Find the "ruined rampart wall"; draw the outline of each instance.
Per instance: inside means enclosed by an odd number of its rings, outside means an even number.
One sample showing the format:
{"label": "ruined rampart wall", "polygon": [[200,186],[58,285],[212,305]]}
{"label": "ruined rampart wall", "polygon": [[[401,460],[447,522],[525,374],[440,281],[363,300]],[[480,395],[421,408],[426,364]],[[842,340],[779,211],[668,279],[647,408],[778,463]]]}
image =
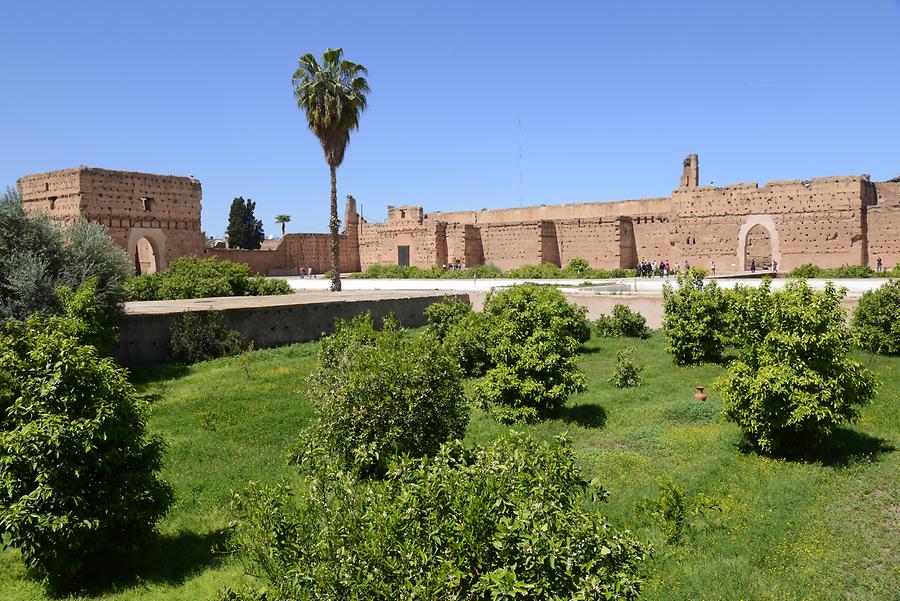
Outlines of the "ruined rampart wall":
{"label": "ruined rampart wall", "polygon": [[881,257],[884,269],[889,269],[900,263],[900,182],[880,182],[874,184],[875,194],[875,204],[868,207],[867,215],[868,231],[868,264],[875,269],[877,259]]}
{"label": "ruined rampart wall", "polygon": [[446,241],[438,241],[438,224],[431,222],[425,223],[412,222],[408,223],[361,224],[359,228],[359,258],[361,270],[365,270],[371,265],[377,264],[398,265],[398,246],[409,246],[410,265],[422,268],[428,268],[436,264],[440,265],[447,262]]}
{"label": "ruined rampart wall", "polygon": [[677,246],[672,245],[671,226],[669,213],[639,216],[632,218],[632,233],[634,248],[633,255],[636,260],[630,261],[623,261],[621,266],[628,268],[634,267],[636,263],[642,260],[651,261],[668,261],[672,263],[680,262],[681,258]]}
{"label": "ruined rampart wall", "polygon": [[70,223],[81,215],[81,189],[80,168],[75,168],[24,176],[17,181],[17,189],[22,199],[25,210],[31,214],[42,213],[49,215],[52,219],[64,223]]}
{"label": "ruined rampart wall", "polygon": [[525,223],[496,223],[484,224],[479,227],[484,260],[484,264],[492,264],[504,270],[508,270],[527,264],[538,264],[544,262],[544,239],[547,227],[544,222],[536,221]]}
{"label": "ruined rampart wall", "polygon": [[[275,264],[276,254],[274,250],[255,250],[212,248],[207,248],[205,251],[205,257],[215,256],[222,260],[227,260],[248,265],[254,274],[271,275],[272,271],[276,270]],[[292,275],[297,273],[296,268]]]}
{"label": "ruined rampart wall", "polygon": [[747,235],[758,225],[766,229],[771,237],[773,259],[778,261],[780,271],[789,270],[804,263],[812,262],[824,267],[834,267],[846,264],[860,264],[864,255],[862,200],[863,178],[853,176],[771,182],[762,188],[752,184],[740,184],[724,187],[679,188],[673,192],[672,239],[676,249],[680,248],[681,259],[688,259],[692,264],[707,267],[715,261],[720,272],[743,270]]}
{"label": "ruined rampart wall", "polygon": [[670,211],[671,199],[666,197],[644,199],[534,206],[502,209],[488,209],[477,211],[463,211],[435,212],[427,214],[427,218],[444,221],[450,223],[479,224],[536,222],[540,220],[562,220],[594,218],[615,218],[622,215],[630,216],[635,215],[666,213]]}
{"label": "ruined rampart wall", "polygon": [[558,245],[559,264],[564,267],[574,258],[582,258],[588,261],[591,267],[609,269],[618,268],[620,264],[619,226],[618,219],[590,218],[555,221],[555,232]]}
{"label": "ruined rampart wall", "polygon": [[201,255],[204,249],[204,242],[200,227],[201,187],[199,180],[187,177],[82,167],[20,177],[18,185],[26,210],[44,212],[64,223],[69,223],[80,215],[90,221],[104,225],[112,239],[134,259],[138,242],[142,237],[148,240],[158,258],[158,267],[163,270],[171,260],[187,255]]}

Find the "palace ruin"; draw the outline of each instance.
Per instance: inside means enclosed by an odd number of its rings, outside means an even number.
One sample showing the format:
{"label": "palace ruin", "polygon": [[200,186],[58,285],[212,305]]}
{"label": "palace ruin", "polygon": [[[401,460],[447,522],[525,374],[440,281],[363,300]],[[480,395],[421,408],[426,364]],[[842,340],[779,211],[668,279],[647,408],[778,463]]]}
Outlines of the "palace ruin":
{"label": "palace ruin", "polygon": [[[776,262],[781,272],[809,262],[826,268],[854,264],[874,266],[879,257],[887,267],[900,263],[900,181],[874,182],[864,175],[739,184],[720,187],[699,185],[699,158],[690,154],[684,161],[680,185],[667,197],[473,211],[425,212],[421,206],[389,206],[385,223],[370,223],[359,216],[354,198],[348,196],[340,245],[341,271],[361,271],[374,264],[400,264],[425,268],[458,263],[465,266],[491,263],[505,270],[527,264],[551,263],[562,266],[578,256],[597,268],[632,268],[640,260],[665,260],[707,267],[715,262],[720,273],[745,271],[753,259],[762,270]],[[115,171],[82,167],[21,177],[17,185],[26,208],[67,222],[80,216],[103,224],[134,260],[136,272],[145,273],[164,268],[169,261],[180,256],[204,253],[246,263],[256,272],[271,275],[294,275],[302,264],[321,274],[329,269],[329,236],[321,233],[286,234],[275,250],[205,249],[200,227],[201,183],[193,178]]]}

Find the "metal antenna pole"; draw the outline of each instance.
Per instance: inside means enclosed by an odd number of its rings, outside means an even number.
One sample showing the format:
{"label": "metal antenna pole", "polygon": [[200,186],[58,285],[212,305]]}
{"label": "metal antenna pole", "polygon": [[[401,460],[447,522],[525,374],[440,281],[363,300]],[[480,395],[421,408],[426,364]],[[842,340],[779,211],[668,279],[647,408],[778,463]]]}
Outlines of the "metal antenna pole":
{"label": "metal antenna pole", "polygon": [[523,190],[522,186],[523,176],[522,162],[523,154],[523,137],[521,116],[518,119],[518,151],[519,173],[519,206],[522,207],[523,197]]}

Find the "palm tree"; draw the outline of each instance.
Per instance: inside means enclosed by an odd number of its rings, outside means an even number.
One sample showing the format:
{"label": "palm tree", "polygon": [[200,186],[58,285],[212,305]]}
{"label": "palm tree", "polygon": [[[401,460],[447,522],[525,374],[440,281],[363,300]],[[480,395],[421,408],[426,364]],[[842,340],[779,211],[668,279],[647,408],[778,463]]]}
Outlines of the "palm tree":
{"label": "palm tree", "polygon": [[291,221],[290,215],[280,214],[275,217],[275,222],[281,225],[282,235],[282,239],[285,234],[285,224]]}
{"label": "palm tree", "polygon": [[322,54],[321,66],[310,52],[299,58],[299,65],[292,78],[298,108],[305,112],[309,129],[318,137],[330,170],[331,195],[330,202],[331,266],[332,278],[331,291],[341,291],[339,256],[339,225],[337,202],[336,171],[342,162],[350,137],[350,132],[358,128],[360,115],[367,107],[366,95],[369,91],[365,67],[343,59],[343,52],[341,48],[327,50]]}

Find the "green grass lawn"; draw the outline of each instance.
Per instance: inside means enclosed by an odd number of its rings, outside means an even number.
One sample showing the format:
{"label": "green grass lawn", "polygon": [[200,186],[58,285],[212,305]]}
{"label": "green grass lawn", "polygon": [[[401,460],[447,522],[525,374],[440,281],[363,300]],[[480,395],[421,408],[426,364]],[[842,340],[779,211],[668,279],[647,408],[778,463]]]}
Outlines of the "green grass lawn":
{"label": "green grass lawn", "polygon": [[[613,493],[600,509],[616,527],[628,528],[656,548],[652,559],[646,563],[644,600],[732,599],[900,599],[900,358],[858,355],[883,381],[875,402],[864,409],[861,421],[839,433],[828,455],[795,461],[766,458],[741,450],[739,430],[721,418],[721,401],[712,385],[722,366],[676,367],[665,352],[665,339],[657,332],[648,340],[591,340],[580,362],[588,377],[588,391],[574,396],[559,419],[520,428],[544,438],[568,431],[589,480],[595,478]],[[84,598],[97,599],[212,600],[222,588],[239,584],[244,577],[241,562],[226,553],[229,496],[250,480],[267,481],[296,477],[286,463],[287,448],[313,415],[306,400],[304,379],[313,367],[318,344],[309,343],[181,368],[160,368],[135,375],[141,390],[153,400],[151,429],[165,437],[168,447],[163,477],[175,488],[176,502],[160,526],[161,537],[136,559],[132,574]],[[690,494],[702,493],[717,499],[722,509],[693,520],[683,544],[667,545],[658,526],[635,509],[636,500],[656,495],[659,481],[669,476]],[[0,600],[49,598],[40,584],[28,578],[16,551],[0,552]],[[643,387],[620,390],[607,383],[618,349],[636,345],[635,359],[645,365]],[[476,410],[466,440],[486,443],[508,428]],[[696,385],[705,385],[709,398],[702,402],[691,398]]]}

